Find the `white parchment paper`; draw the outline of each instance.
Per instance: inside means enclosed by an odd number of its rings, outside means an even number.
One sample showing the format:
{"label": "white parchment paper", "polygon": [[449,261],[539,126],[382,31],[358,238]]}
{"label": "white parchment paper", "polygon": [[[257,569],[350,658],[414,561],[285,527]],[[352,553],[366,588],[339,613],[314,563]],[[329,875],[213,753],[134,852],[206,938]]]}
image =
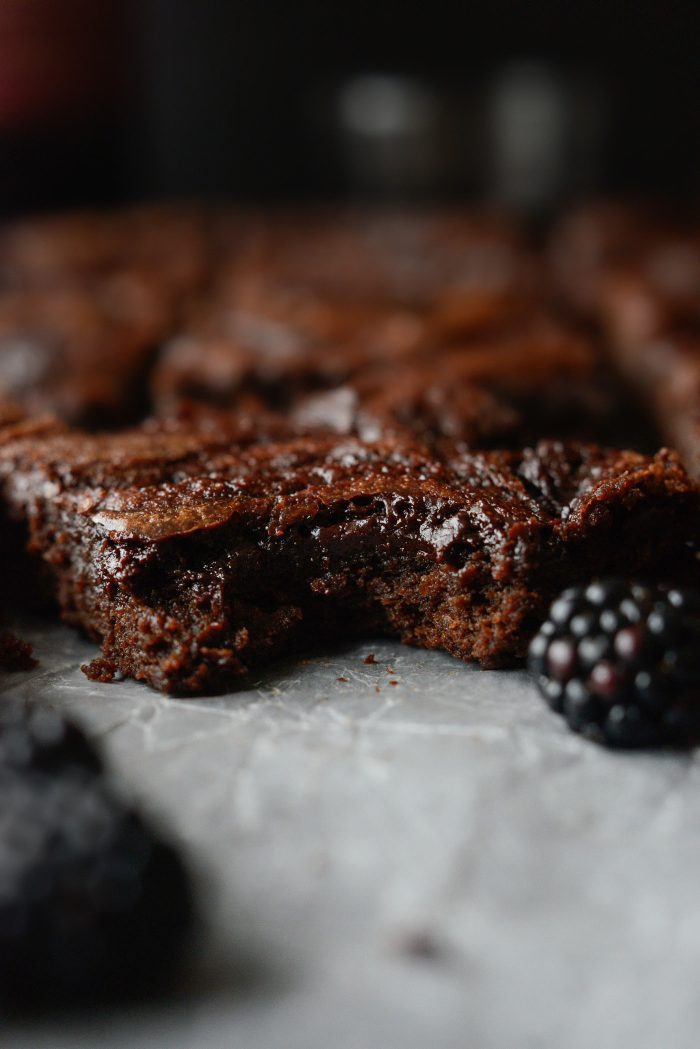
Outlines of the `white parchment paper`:
{"label": "white parchment paper", "polygon": [[440,1049],[451,1046],[472,1049],[689,1049],[700,1044],[700,768],[695,754],[614,754],[575,738],[546,710],[523,672],[479,672],[441,654],[410,650],[392,642],[368,642],[273,667],[234,695],[174,701],[132,682],[92,685],[77,669],[97,651],[66,628],[34,626],[23,632],[34,640],[42,664],[33,672],[2,677],[1,692],[69,711],[104,744],[122,785],[181,846],[192,864],[203,915],[197,958],[184,990],[166,1000],[113,1013],[3,1027],[0,1040],[14,1049],[141,1049],[277,1049]]}

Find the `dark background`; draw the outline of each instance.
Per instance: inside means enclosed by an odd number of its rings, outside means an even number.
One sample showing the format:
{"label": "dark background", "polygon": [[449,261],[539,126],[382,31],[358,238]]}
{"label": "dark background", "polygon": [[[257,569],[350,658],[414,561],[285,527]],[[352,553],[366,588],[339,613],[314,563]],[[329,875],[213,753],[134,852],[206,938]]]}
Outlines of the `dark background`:
{"label": "dark background", "polygon": [[[699,4],[534,0],[412,5],[362,0],[343,6],[317,0],[120,0],[0,0],[0,204],[5,211],[150,197],[241,196],[252,198],[346,195],[381,196],[488,196],[494,185],[493,105],[504,83],[518,96],[520,82],[535,83],[540,109],[564,104],[543,148],[557,157],[524,161],[550,164],[549,187],[524,194],[526,208],[589,191],[646,191],[695,196],[700,188]],[[366,73],[398,76],[429,99],[431,118],[396,148],[371,134],[369,142],[343,124],[341,100],[349,82]],[[433,166],[413,168],[429,153]]]}

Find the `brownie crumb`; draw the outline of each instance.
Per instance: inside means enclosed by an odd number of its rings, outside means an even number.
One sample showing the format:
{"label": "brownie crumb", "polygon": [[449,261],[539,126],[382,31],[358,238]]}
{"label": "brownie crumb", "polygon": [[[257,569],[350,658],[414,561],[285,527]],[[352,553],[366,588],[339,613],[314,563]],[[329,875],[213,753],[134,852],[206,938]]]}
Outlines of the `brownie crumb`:
{"label": "brownie crumb", "polygon": [[115,664],[109,659],[99,657],[93,660],[88,664],[81,665],[81,670],[89,680],[98,682],[107,683],[112,682],[119,677]]}
{"label": "brownie crumb", "polygon": [[347,683],[349,679],[347,677],[341,676],[336,678],[337,681],[343,683]]}
{"label": "brownie crumb", "polygon": [[396,686],[400,683],[396,680],[390,680],[389,683],[390,686]]}
{"label": "brownie crumb", "polygon": [[364,658],[363,663],[366,665],[373,665],[377,663],[376,657],[372,652]]}
{"label": "brownie crumb", "polygon": [[22,671],[32,669],[37,665],[37,661],[34,657],[31,644],[23,641],[10,631],[2,630],[0,634],[0,670],[11,672]]}

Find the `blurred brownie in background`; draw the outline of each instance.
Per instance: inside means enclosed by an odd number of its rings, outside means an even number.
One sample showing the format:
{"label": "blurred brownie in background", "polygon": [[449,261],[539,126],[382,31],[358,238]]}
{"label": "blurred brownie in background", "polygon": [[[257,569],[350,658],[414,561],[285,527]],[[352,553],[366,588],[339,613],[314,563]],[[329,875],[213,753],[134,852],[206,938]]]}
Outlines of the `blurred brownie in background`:
{"label": "blurred brownie in background", "polygon": [[17,222],[0,233],[0,396],[13,399],[31,414],[52,411],[71,421],[99,428],[138,419],[148,409],[147,378],[156,349],[175,328],[186,300],[204,287],[212,264],[207,217],[198,211],[157,206],[110,213],[80,213]]}
{"label": "blurred brownie in background", "polygon": [[674,218],[666,207],[637,201],[593,200],[572,208],[556,221],[548,239],[547,257],[550,280],[555,293],[566,309],[579,319],[594,324],[598,322],[606,280],[610,272],[635,260],[662,235],[674,229]]}
{"label": "blurred brownie in background", "polygon": [[560,223],[553,237],[554,272],[567,306],[598,327],[614,368],[632,397],[637,396],[656,424],[663,440],[680,451],[691,473],[700,476],[700,222],[690,214],[677,215],[642,206],[603,204],[577,210]]}
{"label": "blurred brownie in background", "polygon": [[611,398],[601,374],[599,353],[595,344],[554,317],[539,257],[518,226],[501,218],[458,209],[417,213],[314,210],[237,217],[227,239],[225,223],[219,239],[220,267],[209,296],[192,307],[187,326],[163,347],[152,376],[154,406],[161,417],[179,411],[188,400],[234,410],[256,406],[292,413],[296,424],[358,434],[406,432],[442,438],[448,433],[473,446],[518,443],[545,435],[600,436],[611,413]]}

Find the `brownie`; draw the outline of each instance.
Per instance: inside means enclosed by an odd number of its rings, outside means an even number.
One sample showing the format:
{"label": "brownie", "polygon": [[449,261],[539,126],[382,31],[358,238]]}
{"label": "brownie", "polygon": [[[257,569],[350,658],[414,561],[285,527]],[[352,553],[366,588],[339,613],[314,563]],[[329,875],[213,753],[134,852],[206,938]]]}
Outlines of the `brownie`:
{"label": "brownie", "polygon": [[314,390],[333,388],[374,361],[391,361],[399,368],[425,353],[427,330],[421,317],[393,309],[324,306],[320,311],[310,304],[308,312],[299,310],[291,321],[244,311],[226,311],[217,306],[166,344],[160,354],[152,378],[153,403],[160,416],[175,412],[182,401],[198,400],[219,407],[235,408],[253,399],[269,408],[286,410],[296,398]]}
{"label": "brownie", "polygon": [[[512,220],[472,209],[446,208],[440,210],[380,211],[313,207],[309,209],[276,211],[232,217],[229,237],[220,237],[221,264],[215,294],[229,305],[266,310],[283,295],[289,307],[297,296],[315,296],[330,303],[380,304],[429,312],[445,329],[482,330],[529,311],[540,274],[537,259],[521,230]],[[226,218],[218,225],[226,229]]]}
{"label": "brownie", "polygon": [[700,327],[696,330],[679,331],[633,340],[610,341],[610,352],[630,389],[636,392],[655,421],[665,441],[678,450],[688,471],[695,477],[700,477]]}
{"label": "brownie", "polygon": [[700,229],[691,229],[658,237],[624,266],[611,267],[602,279],[600,313],[607,332],[615,344],[632,347],[660,335],[679,330],[700,328]]}
{"label": "brownie", "polygon": [[32,549],[49,565],[64,618],[102,644],[102,656],[87,672],[102,681],[126,674],[170,693],[195,694],[223,689],[283,652],[300,651],[323,640],[381,633],[491,667],[518,662],[551,597],[565,585],[617,570],[623,553],[627,572],[685,581],[697,572],[698,493],[671,452],[648,456],[547,441],[532,450],[466,453],[446,444],[440,457],[419,444],[400,439],[372,442],[325,436],[243,447],[229,436],[182,428],[111,436],[64,432],[31,438],[9,435],[0,447],[5,502],[16,516],[28,518]]}
{"label": "brownie", "polygon": [[103,426],[139,417],[147,403],[144,397],[146,376],[157,345],[170,330],[171,318],[167,294],[158,280],[151,280],[142,274],[119,271],[92,283],[92,287],[55,287],[38,291],[13,291],[0,294],[0,397],[13,400],[29,413],[55,412],[68,421]]}
{"label": "brownie", "polygon": [[290,411],[289,418],[293,428],[302,433],[329,433],[360,436],[363,440],[374,441],[386,437],[416,438],[437,451],[444,442],[456,443],[465,448],[476,448],[511,444],[522,430],[523,418],[512,405],[477,384],[457,381],[426,366],[415,365],[395,375],[389,374],[386,368],[369,369],[354,380],[330,390],[300,398]]}
{"label": "brownie", "polygon": [[188,304],[207,284],[214,260],[210,217],[197,210],[152,206],[109,213],[83,213],[26,220],[0,231],[0,397],[15,399],[29,413],[53,411],[72,422],[102,427],[136,420],[148,410],[148,374],[156,348],[173,332]]}
{"label": "brownie", "polygon": [[683,229],[651,224],[638,215],[635,225],[627,212],[626,238],[618,225],[620,240],[615,249],[598,257],[596,275],[597,298],[589,317],[596,319],[604,339],[612,369],[621,376],[630,402],[637,397],[650,417],[655,422],[662,439],[680,451],[689,470],[697,476],[700,471],[700,232],[689,220]]}
{"label": "brownie", "polygon": [[[553,236],[547,267],[512,222],[460,210],[409,214],[327,209],[257,212],[148,207],[20,222],[0,233],[0,479],[3,513],[0,541],[6,605],[52,592],[66,620],[102,644],[102,654],[87,671],[101,681],[126,674],[170,693],[220,691],[276,656],[328,640],[380,633],[493,667],[518,663],[551,598],[565,586],[621,570],[668,582],[698,579],[699,493],[672,451],[648,456],[598,447],[637,393],[691,468],[700,475],[700,308],[700,253],[694,235],[647,208],[598,204],[569,215]],[[78,422],[96,431],[142,418],[152,408],[155,417],[122,432],[80,432],[69,425]],[[598,338],[585,329],[595,323],[610,343],[607,364]],[[622,402],[611,388],[615,368],[627,384]]]}
{"label": "brownie", "polygon": [[[18,607],[38,611],[50,604],[51,585],[47,578],[47,572],[27,553],[28,525],[24,514],[12,514],[7,506],[1,506],[0,511],[0,573],[3,581],[0,590],[0,619],[10,619]],[[27,418],[18,406],[9,402],[0,402],[0,441],[6,441],[18,450],[23,444],[31,448],[36,440],[61,433],[66,429],[65,424],[50,416]]]}
{"label": "brownie", "polygon": [[549,236],[547,250],[549,277],[555,296],[581,320],[598,324],[602,297],[608,274],[635,262],[640,256],[654,247],[660,240],[676,234],[679,228],[679,218],[669,207],[658,202],[635,200],[603,200],[587,201],[570,209],[554,225]]}
{"label": "brownie", "polygon": [[0,671],[13,672],[28,670],[37,665],[34,657],[31,644],[20,639],[13,632],[0,628]]}
{"label": "brownie", "polygon": [[304,212],[281,212],[237,218],[229,244],[224,243],[210,295],[189,310],[189,323],[162,352],[153,376],[154,401],[161,415],[171,412],[183,398],[236,408],[242,398],[255,397],[268,406],[284,410],[305,393],[336,387],[374,364],[389,364],[404,375],[414,361],[432,359],[441,348],[530,327],[541,312],[534,255],[512,223],[462,210],[399,214],[315,209]]}
{"label": "brownie", "polygon": [[0,232],[0,288],[15,290],[38,290],[57,286],[90,284],[96,276],[133,269],[159,277],[179,294],[196,291],[205,285],[210,276],[213,253],[212,214],[200,208],[153,204],[110,211],[86,211],[30,218],[5,226]]}
{"label": "brownie", "polygon": [[534,314],[514,327],[447,339],[423,317],[403,311],[353,311],[355,329],[346,323],[341,336],[318,338],[283,326],[255,321],[249,316],[232,315],[228,328],[217,333],[192,331],[176,338],[162,350],[151,381],[157,414],[166,418],[186,403],[197,402],[220,409],[247,410],[254,408],[289,413],[295,425],[366,436],[408,431],[426,439],[430,433],[454,435],[474,447],[519,443],[542,436],[591,436],[602,433],[614,409],[597,347],[587,338],[549,317]]}
{"label": "brownie", "polygon": [[[191,401],[237,412],[293,412],[295,422],[314,415],[314,430],[327,408],[305,403],[309,395],[350,385],[359,410],[350,432],[395,432],[453,434],[469,445],[517,444],[541,435],[590,437],[610,410],[593,347],[551,320],[541,295],[540,274],[534,253],[513,222],[459,209],[438,212],[392,213],[330,209],[252,213],[149,206],[112,213],[83,213],[16,224],[0,240],[0,273],[4,273],[5,291],[0,297],[0,396],[16,400],[29,414],[51,411],[73,423],[100,428],[134,422],[150,408],[147,378],[159,417],[178,416]],[[425,396],[420,392],[432,368],[436,373]]]}
{"label": "brownie", "polygon": [[613,407],[601,376],[598,355],[587,341],[554,325],[538,324],[511,336],[497,335],[466,346],[447,347],[404,364],[401,370],[385,362],[359,368],[351,380],[333,389],[299,398],[291,408],[290,419],[298,428],[321,428],[371,439],[391,434],[414,435],[430,445],[447,438],[472,448],[523,445],[542,436],[588,436],[601,431]]}

